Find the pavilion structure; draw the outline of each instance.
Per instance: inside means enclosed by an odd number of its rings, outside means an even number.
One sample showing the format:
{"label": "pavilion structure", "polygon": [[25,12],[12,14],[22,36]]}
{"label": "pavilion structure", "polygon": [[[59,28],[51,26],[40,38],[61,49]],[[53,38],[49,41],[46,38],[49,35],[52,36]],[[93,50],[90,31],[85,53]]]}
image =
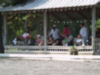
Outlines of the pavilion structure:
{"label": "pavilion structure", "polygon": [[[7,14],[16,14],[31,13],[35,14],[36,13],[41,13],[45,16],[43,16],[44,20],[43,18],[44,32],[44,48],[45,50],[50,47],[47,46],[47,33],[48,19],[49,21],[48,17],[50,14],[57,13],[66,13],[66,17],[69,17],[66,19],[69,19],[73,21],[74,20],[80,19],[81,18],[86,19],[90,24],[91,22],[92,28],[91,34],[92,36],[92,45],[91,47],[94,51],[95,49],[95,40],[96,36],[95,38],[96,21],[97,18],[100,18],[99,9],[100,11],[100,0],[29,0],[28,2],[23,5],[19,5],[6,7],[2,9],[0,9],[1,14],[2,13],[4,21],[4,45],[6,45],[7,41]],[[82,48],[84,48],[83,46]]]}

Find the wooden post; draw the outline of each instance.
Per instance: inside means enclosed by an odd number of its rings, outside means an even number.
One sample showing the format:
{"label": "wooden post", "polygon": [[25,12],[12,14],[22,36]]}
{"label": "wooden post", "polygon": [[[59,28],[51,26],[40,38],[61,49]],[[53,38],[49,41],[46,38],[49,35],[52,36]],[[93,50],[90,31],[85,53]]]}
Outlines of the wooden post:
{"label": "wooden post", "polygon": [[44,14],[44,48],[45,46],[44,50],[47,50],[47,28],[48,20],[47,15],[47,11],[45,11]]}
{"label": "wooden post", "polygon": [[7,18],[6,14],[3,14],[3,18],[4,26],[4,31],[3,40],[3,44],[6,45],[7,43]]}
{"label": "wooden post", "polygon": [[95,36],[96,32],[95,34],[96,24],[96,7],[93,7],[92,10],[92,46],[94,51],[95,49],[95,38],[96,34]]}
{"label": "wooden post", "polygon": [[2,21],[3,19],[2,18],[2,14],[0,12],[0,53],[4,53],[4,49],[2,37],[2,25],[3,27],[2,23],[3,25]]}

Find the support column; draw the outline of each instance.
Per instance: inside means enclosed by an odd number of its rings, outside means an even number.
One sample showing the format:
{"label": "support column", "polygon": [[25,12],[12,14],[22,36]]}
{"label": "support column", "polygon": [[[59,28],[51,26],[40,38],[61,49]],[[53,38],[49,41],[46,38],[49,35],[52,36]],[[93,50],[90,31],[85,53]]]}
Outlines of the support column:
{"label": "support column", "polygon": [[4,31],[3,35],[4,33],[3,38],[3,44],[6,45],[7,43],[7,17],[5,13],[3,16],[4,27]]}
{"label": "support column", "polygon": [[47,15],[48,17],[47,12],[46,10],[44,13],[44,46],[46,51],[47,49],[47,29],[48,19]]}
{"label": "support column", "polygon": [[0,15],[0,53],[4,53],[4,49],[3,42],[2,31],[3,33],[2,29],[3,30],[2,28],[3,24],[3,17],[1,12]]}
{"label": "support column", "polygon": [[96,34],[95,36],[96,32],[96,7],[93,7],[92,10],[92,46],[94,51],[95,49],[95,38]]}

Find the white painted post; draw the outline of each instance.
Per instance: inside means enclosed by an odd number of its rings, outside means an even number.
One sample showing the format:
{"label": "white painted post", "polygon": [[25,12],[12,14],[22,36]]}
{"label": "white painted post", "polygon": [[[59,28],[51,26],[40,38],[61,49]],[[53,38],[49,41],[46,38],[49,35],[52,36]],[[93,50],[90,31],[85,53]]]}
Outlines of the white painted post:
{"label": "white painted post", "polygon": [[3,35],[4,33],[3,38],[3,44],[6,45],[7,43],[7,15],[5,14],[3,14],[3,18],[4,26],[4,31]]}
{"label": "white painted post", "polygon": [[47,27],[48,22],[47,18],[48,20],[47,15],[47,11],[45,11],[44,14],[44,46],[46,51],[47,49]]}
{"label": "white painted post", "polygon": [[92,46],[94,51],[95,49],[95,35],[96,37],[95,33],[96,35],[95,29],[96,31],[96,7],[93,7],[92,10]]}

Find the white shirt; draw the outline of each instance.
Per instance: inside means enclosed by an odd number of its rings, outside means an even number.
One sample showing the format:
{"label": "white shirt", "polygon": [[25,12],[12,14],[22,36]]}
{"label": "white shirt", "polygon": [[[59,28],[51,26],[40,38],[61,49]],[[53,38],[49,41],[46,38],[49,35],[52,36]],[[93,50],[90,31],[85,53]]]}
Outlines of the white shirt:
{"label": "white shirt", "polygon": [[88,31],[86,27],[85,26],[80,29],[80,34],[83,38],[87,38],[88,36]]}
{"label": "white shirt", "polygon": [[79,43],[83,41],[83,39],[77,39],[76,42]]}
{"label": "white shirt", "polygon": [[79,40],[79,37],[76,41],[76,45],[80,46],[81,44],[82,46],[83,39],[80,38]]}
{"label": "white shirt", "polygon": [[50,35],[52,35],[53,39],[56,40],[59,38],[59,31],[56,27],[55,31],[53,28],[50,32]]}

